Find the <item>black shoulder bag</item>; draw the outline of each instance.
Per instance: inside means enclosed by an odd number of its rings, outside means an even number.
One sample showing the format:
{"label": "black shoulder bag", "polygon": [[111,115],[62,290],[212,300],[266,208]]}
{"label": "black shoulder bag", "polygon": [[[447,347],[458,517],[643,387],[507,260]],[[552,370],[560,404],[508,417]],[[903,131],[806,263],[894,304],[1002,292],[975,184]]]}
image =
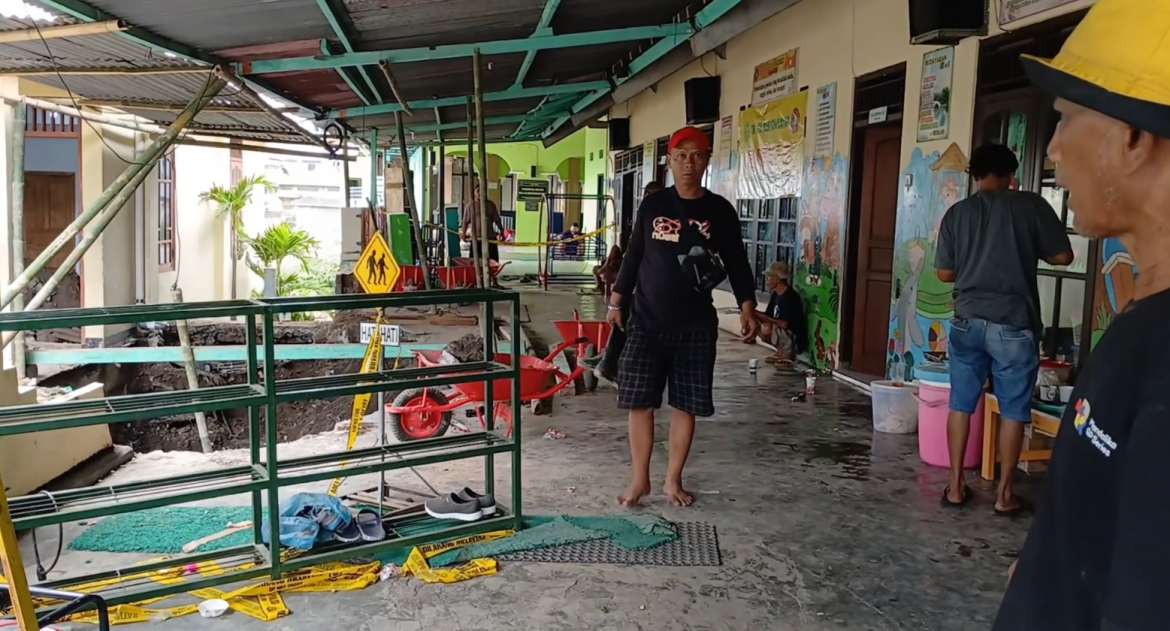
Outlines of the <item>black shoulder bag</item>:
{"label": "black shoulder bag", "polygon": [[710,293],[727,279],[728,275],[722,263],[710,250],[707,239],[703,238],[697,226],[693,225],[677,191],[672,190],[672,198],[681,227],[680,232],[680,243],[685,249],[685,253],[679,255],[679,261],[685,275],[694,281],[696,291],[702,293]]}

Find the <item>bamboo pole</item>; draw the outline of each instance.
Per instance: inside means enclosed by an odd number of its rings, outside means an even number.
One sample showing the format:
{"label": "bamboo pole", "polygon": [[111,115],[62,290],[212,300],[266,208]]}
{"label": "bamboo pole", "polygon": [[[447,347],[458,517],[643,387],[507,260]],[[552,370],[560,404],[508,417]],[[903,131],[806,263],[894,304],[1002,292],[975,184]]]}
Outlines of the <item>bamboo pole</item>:
{"label": "bamboo pole", "polygon": [[[12,269],[14,275],[20,275],[25,269],[24,195],[25,177],[25,136],[27,121],[27,106],[20,104],[14,108],[14,127],[12,157],[13,162],[12,175],[11,213]],[[23,379],[27,376],[26,355],[26,344],[24,332],[17,332],[14,353],[17,378]],[[13,311],[24,311],[24,292],[19,292],[13,299]]]}
{"label": "bamboo pole", "polygon": [[342,162],[343,180],[343,193],[345,202],[342,208],[350,208],[352,202],[350,184],[350,163],[351,159],[348,156],[348,136],[342,135],[341,150],[338,155],[343,156]]}
{"label": "bamboo pole", "polygon": [[68,38],[88,35],[112,33],[128,30],[129,26],[124,20],[106,20],[108,21],[83,23],[0,32],[0,44],[4,44],[51,39]]}
{"label": "bamboo pole", "polygon": [[[189,146],[230,149],[238,149],[246,151],[285,156],[330,159],[329,155],[323,153],[310,151],[303,151],[249,144],[196,140],[185,138],[174,144]],[[356,160],[356,156],[348,154],[343,148],[334,159],[342,161],[348,170],[348,163]]]}
{"label": "bamboo pole", "polygon": [[[163,134],[159,135],[144,151],[137,161],[116,178],[96,201],[63,230],[13,282],[0,293],[0,310],[11,304],[16,296],[25,290],[30,283],[65,246],[72,243],[77,235],[117,199],[123,200],[112,208],[115,214],[126,202],[128,195],[122,194],[131,181],[141,181],[165,151],[197,114],[226,84],[221,80],[213,80],[208,84],[203,93],[194,99]],[[53,278],[42,289],[38,296],[52,292],[66,271],[85,253],[80,245],[67,258],[73,262],[61,265]],[[96,230],[95,241],[104,225]],[[26,310],[37,308],[30,302]],[[107,226],[112,216],[104,222]]]}
{"label": "bamboo pole", "polygon": [[488,200],[486,188],[487,171],[486,160],[486,134],[484,114],[481,55],[479,49],[475,49],[473,54],[474,66],[473,78],[476,118],[476,130],[478,141],[478,172],[478,181],[480,185],[480,202],[481,240],[483,287],[487,288],[491,286],[490,236],[492,232],[488,223]]}
{"label": "bamboo pole", "polygon": [[[124,109],[134,109],[150,111],[173,112],[181,112],[185,106],[181,104],[159,103],[121,99],[98,99],[59,97],[47,97],[46,101],[67,107],[75,105],[85,107],[100,107]],[[265,110],[255,107],[235,107],[211,106],[201,110],[205,113],[254,114],[266,114]],[[295,109],[287,108],[281,108],[277,111],[295,111]]]}
{"label": "bamboo pole", "polygon": [[[151,157],[149,162],[137,171],[133,177],[114,197],[88,228],[88,232],[50,277],[45,284],[27,304],[23,311],[31,311],[39,308],[56,289],[61,280],[72,271],[88,250],[92,247],[119,212],[130,200],[136,189],[140,186],[164,155],[164,151],[158,151]],[[15,332],[5,332],[0,348],[5,347],[15,339]]]}
{"label": "bamboo pole", "polygon": [[446,210],[445,199],[447,191],[445,181],[446,176],[445,153],[445,145],[441,143],[438,147],[438,166],[437,201],[436,205],[438,210],[439,224],[442,228],[437,232],[441,241],[441,251],[443,254],[443,261],[445,266],[449,267],[451,263],[452,254],[447,246],[449,242],[446,230]]}
{"label": "bamboo pole", "polygon": [[414,114],[407,101],[403,96],[398,83],[391,71],[388,60],[380,60],[378,64],[395,98],[401,107],[403,112],[412,117]]}
{"label": "bamboo pole", "polygon": [[25,77],[67,75],[72,76],[101,76],[124,75],[152,75],[175,74],[205,74],[209,71],[207,67],[162,66],[156,67],[121,68],[110,67],[106,68],[76,68],[62,67],[58,69],[22,69],[0,70],[0,76],[16,76]]}
{"label": "bamboo pole", "polygon": [[[472,97],[468,97],[466,105],[466,116],[468,152],[466,166],[467,197],[464,208],[466,215],[465,221],[474,226],[474,194],[477,187],[474,157],[475,153],[474,118],[473,101]],[[469,237],[473,262],[476,268],[476,287],[481,288],[485,287],[482,274],[479,267],[485,254],[482,250],[473,230]],[[480,191],[482,197],[483,191]]]}
{"label": "bamboo pole", "polygon": [[287,117],[283,112],[268,103],[241,79],[223,66],[217,66],[215,72],[219,77],[247,96],[257,105],[271,116],[284,123],[286,127],[296,134],[325,149],[331,151],[327,142],[303,128],[296,122]]}
{"label": "bamboo pole", "polygon": [[[176,323],[188,386],[189,390],[198,390],[199,386],[194,353],[192,349],[188,324],[186,320],[178,320]],[[208,425],[204,412],[195,410],[194,415],[203,454],[211,454],[214,449],[210,438]],[[182,289],[174,286],[171,291],[173,303],[183,303]]]}
{"label": "bamboo pole", "polygon": [[409,159],[401,111],[397,111],[395,115],[396,132],[403,166],[403,179],[406,196],[410,210],[412,233],[418,253],[418,257],[426,290],[432,290],[432,285],[427,258],[427,251],[421,228],[424,211],[418,205],[415,196],[414,188],[409,166]]}

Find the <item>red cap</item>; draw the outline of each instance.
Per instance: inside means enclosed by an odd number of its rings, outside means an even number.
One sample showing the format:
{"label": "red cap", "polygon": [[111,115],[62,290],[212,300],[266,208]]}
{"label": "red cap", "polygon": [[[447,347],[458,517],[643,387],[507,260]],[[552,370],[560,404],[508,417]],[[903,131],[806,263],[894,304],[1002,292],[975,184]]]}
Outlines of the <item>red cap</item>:
{"label": "red cap", "polygon": [[673,134],[669,142],[668,151],[672,151],[682,143],[688,141],[694,141],[699,149],[710,151],[711,147],[710,141],[706,134],[698,128],[692,126],[688,126],[680,129]]}

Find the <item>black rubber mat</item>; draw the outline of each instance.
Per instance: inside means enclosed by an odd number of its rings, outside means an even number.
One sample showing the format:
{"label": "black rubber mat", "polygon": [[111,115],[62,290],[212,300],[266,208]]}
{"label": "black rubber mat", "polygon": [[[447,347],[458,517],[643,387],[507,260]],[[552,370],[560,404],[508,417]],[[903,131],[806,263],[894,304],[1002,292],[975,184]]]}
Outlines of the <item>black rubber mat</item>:
{"label": "black rubber mat", "polygon": [[500,561],[546,563],[614,564],[687,567],[718,566],[722,563],[717,534],[714,525],[703,522],[683,522],[675,524],[680,539],[648,550],[638,551],[627,550],[616,546],[606,539],[506,554],[497,557]]}

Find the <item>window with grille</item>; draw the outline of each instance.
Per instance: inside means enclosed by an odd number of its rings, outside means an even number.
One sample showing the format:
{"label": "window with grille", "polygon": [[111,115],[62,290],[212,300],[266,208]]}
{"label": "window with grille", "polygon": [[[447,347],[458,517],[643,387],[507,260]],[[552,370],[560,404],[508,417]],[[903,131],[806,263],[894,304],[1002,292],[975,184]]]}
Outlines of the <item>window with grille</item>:
{"label": "window with grille", "polygon": [[170,150],[165,153],[158,163],[158,261],[160,271],[174,271],[177,252],[176,244],[176,224],[177,218],[175,206],[175,168],[174,151]]}
{"label": "window with grille", "polygon": [[77,117],[43,109],[26,104],[26,121],[25,125],[26,137],[80,137],[81,121]]}
{"label": "window with grille", "polygon": [[798,198],[791,197],[763,200],[739,200],[739,211],[742,236],[747,254],[752,267],[758,290],[765,290],[764,273],[771,264],[778,261],[786,262],[792,268],[795,264],[797,242]]}

